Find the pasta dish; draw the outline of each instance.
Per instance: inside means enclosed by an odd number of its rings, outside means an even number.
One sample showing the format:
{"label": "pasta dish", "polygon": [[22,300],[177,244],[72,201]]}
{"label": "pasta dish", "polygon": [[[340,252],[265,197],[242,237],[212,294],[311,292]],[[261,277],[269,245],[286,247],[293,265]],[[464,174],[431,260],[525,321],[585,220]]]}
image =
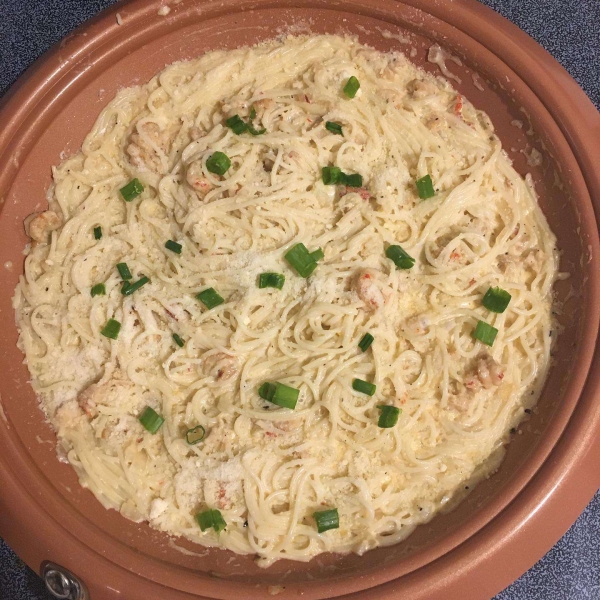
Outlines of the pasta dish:
{"label": "pasta dish", "polygon": [[559,268],[556,241],[538,205],[532,183],[514,170],[489,120],[444,80],[416,68],[402,53],[382,53],[342,36],[303,36],[274,40],[254,47],[208,53],[193,61],[174,63],[145,85],[121,90],[100,115],[79,152],[54,169],[48,209],[26,219],[31,242],[14,299],[22,349],[44,413],[56,431],[61,453],[101,503],[128,518],[201,544],[254,555],[262,567],[282,558],[305,561],[323,552],[358,553],[400,541],[497,469],[513,429],[533,409],[547,373],[553,336],[552,289]]}

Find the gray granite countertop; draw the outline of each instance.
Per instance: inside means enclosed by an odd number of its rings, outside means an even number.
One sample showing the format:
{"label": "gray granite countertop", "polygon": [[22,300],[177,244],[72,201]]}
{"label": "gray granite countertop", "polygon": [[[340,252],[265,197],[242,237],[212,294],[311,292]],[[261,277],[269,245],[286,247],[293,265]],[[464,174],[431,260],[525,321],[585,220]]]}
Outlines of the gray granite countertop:
{"label": "gray granite countertop", "polygon": [[[512,21],[543,45],[573,76],[596,105],[600,107],[600,0],[481,0]],[[600,491],[576,522],[560,541],[542,559],[520,578],[497,596],[495,600],[600,600]],[[30,63],[79,24],[111,4],[115,0],[0,0],[1,15],[0,24],[0,95],[4,93]],[[0,600],[51,600],[40,579],[18,559],[6,544],[0,539]]]}

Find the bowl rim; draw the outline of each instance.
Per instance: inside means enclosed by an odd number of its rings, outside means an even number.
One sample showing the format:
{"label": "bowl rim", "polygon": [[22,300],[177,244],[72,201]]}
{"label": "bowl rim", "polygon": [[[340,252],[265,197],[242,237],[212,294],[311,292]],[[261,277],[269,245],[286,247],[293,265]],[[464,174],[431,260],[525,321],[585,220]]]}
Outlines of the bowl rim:
{"label": "bowl rim", "polygon": [[[500,513],[451,552],[401,578],[374,587],[382,598],[393,598],[401,589],[420,590],[414,598],[454,597],[447,592],[478,580],[482,591],[492,589],[489,581],[483,581],[483,564],[502,555],[503,573],[495,578],[493,585],[496,591],[524,571],[523,558],[516,562],[514,549],[518,547],[522,558],[524,541],[528,540],[527,559],[531,564],[556,541],[573,521],[600,485],[600,470],[593,459],[600,449],[600,436],[594,435],[600,428],[600,405],[593,400],[600,394],[600,377],[590,377],[561,438],[535,475],[523,484],[528,494],[521,493]],[[600,149],[600,143],[590,139],[589,130],[600,130],[600,119],[592,104],[562,67],[527,35],[492,11],[472,0],[457,4],[450,1],[430,3],[425,0],[402,0],[402,4],[423,10],[461,31],[501,58],[538,97],[560,129],[580,166],[595,209],[597,223],[600,210],[600,175],[592,167],[592,158]],[[10,120],[0,131],[0,152],[18,152],[18,131],[25,124],[31,127],[46,113],[35,114],[35,110],[68,79],[68,85],[77,85],[80,74],[76,66],[92,51],[111,41],[116,13],[127,11],[129,18],[145,19],[156,14],[160,1],[130,0],[110,7],[73,32],[34,64],[1,101],[0,123]],[[0,480],[8,491],[0,496],[0,515],[11,515],[11,523],[0,516],[0,528],[5,538],[37,570],[41,548],[29,549],[24,541],[52,539],[63,529],[62,540],[66,533],[64,525],[19,484],[20,474],[2,457],[0,461]],[[271,0],[228,0],[217,3],[226,10],[252,5],[257,8],[293,7],[294,1],[276,3]],[[69,552],[73,564],[78,564],[89,551],[98,559],[98,554],[79,540],[71,539]],[[37,525],[34,533],[26,515],[29,509],[39,512],[41,507],[48,517],[42,532]],[[139,577],[104,557],[119,581],[135,579],[136,586],[140,587]],[[368,0],[345,0],[342,5],[357,11],[374,6]],[[544,70],[544,79],[532,73],[526,57],[534,57]],[[11,168],[0,174],[0,189],[11,179]],[[599,282],[593,288],[594,310],[598,314]],[[139,596],[156,593],[159,584],[148,581],[149,587]],[[600,357],[595,356],[589,373],[600,372]],[[481,31],[490,29],[490,23],[498,32],[482,40]],[[580,114],[572,115],[572,97],[577,97]],[[561,86],[566,93],[555,99],[550,92]],[[171,597],[191,598],[186,594],[177,592],[169,587]],[[493,536],[494,531],[505,533],[507,527],[514,532],[509,536]],[[328,6],[326,2],[313,0],[313,8]],[[598,261],[598,245],[596,240],[592,260]],[[388,8],[397,3],[386,0],[378,4]],[[543,519],[550,513],[553,517],[551,527]],[[52,111],[55,103],[49,101],[43,110]],[[436,564],[437,574],[431,578],[430,566]],[[363,592],[358,591],[347,597],[360,598]],[[213,6],[218,2],[207,0],[202,5]],[[68,69],[64,67],[65,57],[72,63]],[[500,32],[500,23],[510,34]],[[15,517],[15,506],[22,508]],[[5,425],[0,419],[0,432]]]}

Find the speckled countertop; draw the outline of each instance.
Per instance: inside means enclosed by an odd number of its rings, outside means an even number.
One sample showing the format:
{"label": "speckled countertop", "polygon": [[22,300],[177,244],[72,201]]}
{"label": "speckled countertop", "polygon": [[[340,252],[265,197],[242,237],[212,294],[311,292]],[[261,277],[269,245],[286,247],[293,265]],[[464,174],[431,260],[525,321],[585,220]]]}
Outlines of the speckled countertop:
{"label": "speckled countertop", "polygon": [[[507,17],[543,45],[573,76],[596,105],[600,108],[600,0],[480,0],[485,4]],[[543,558],[518,580],[498,595],[495,600],[600,600],[600,491],[562,539]],[[79,24],[114,2],[114,0],[0,0],[0,95],[4,93],[30,63]],[[0,600],[51,600],[40,579],[18,559],[0,538]]]}

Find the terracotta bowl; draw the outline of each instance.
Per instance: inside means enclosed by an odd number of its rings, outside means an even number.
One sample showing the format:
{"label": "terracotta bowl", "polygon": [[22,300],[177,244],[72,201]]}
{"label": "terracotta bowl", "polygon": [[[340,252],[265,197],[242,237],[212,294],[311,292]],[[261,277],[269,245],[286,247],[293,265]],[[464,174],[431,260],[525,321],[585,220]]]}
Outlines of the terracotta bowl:
{"label": "terracotta bowl", "polygon": [[[113,7],[72,34],[29,70],[5,98],[0,115],[0,316],[2,377],[0,383],[0,533],[36,572],[45,559],[69,568],[87,584],[93,600],[125,598],[129,600],[224,598],[331,598],[489,598],[532,565],[569,527],[600,485],[600,352],[594,356],[600,313],[600,260],[596,212],[600,210],[600,170],[593,167],[600,153],[600,116],[566,72],[529,37],[488,9],[470,0],[336,0],[184,0],[173,4],[168,16],[158,16],[160,1],[136,0]],[[553,366],[536,414],[517,433],[499,472],[479,485],[458,508],[419,528],[406,542],[359,556],[324,555],[306,564],[282,561],[263,571],[251,559],[215,549],[209,551],[125,520],[117,512],[104,510],[91,493],[80,487],[71,467],[57,461],[54,434],[44,422],[31,389],[21,353],[15,346],[17,335],[10,298],[22,268],[25,238],[22,223],[25,216],[44,206],[51,166],[78,148],[99,113],[120,87],[145,82],[169,63],[215,48],[234,48],[286,32],[349,33],[381,50],[416,51],[415,62],[431,72],[438,68],[426,62],[427,49],[435,41],[462,59],[463,67],[448,63],[461,81],[456,87],[490,116],[519,173],[533,175],[542,206],[562,249],[561,269],[571,277],[557,286],[558,297],[564,304],[560,319],[564,329],[558,340]],[[534,147],[543,153],[543,165],[532,168],[525,159]]]}

